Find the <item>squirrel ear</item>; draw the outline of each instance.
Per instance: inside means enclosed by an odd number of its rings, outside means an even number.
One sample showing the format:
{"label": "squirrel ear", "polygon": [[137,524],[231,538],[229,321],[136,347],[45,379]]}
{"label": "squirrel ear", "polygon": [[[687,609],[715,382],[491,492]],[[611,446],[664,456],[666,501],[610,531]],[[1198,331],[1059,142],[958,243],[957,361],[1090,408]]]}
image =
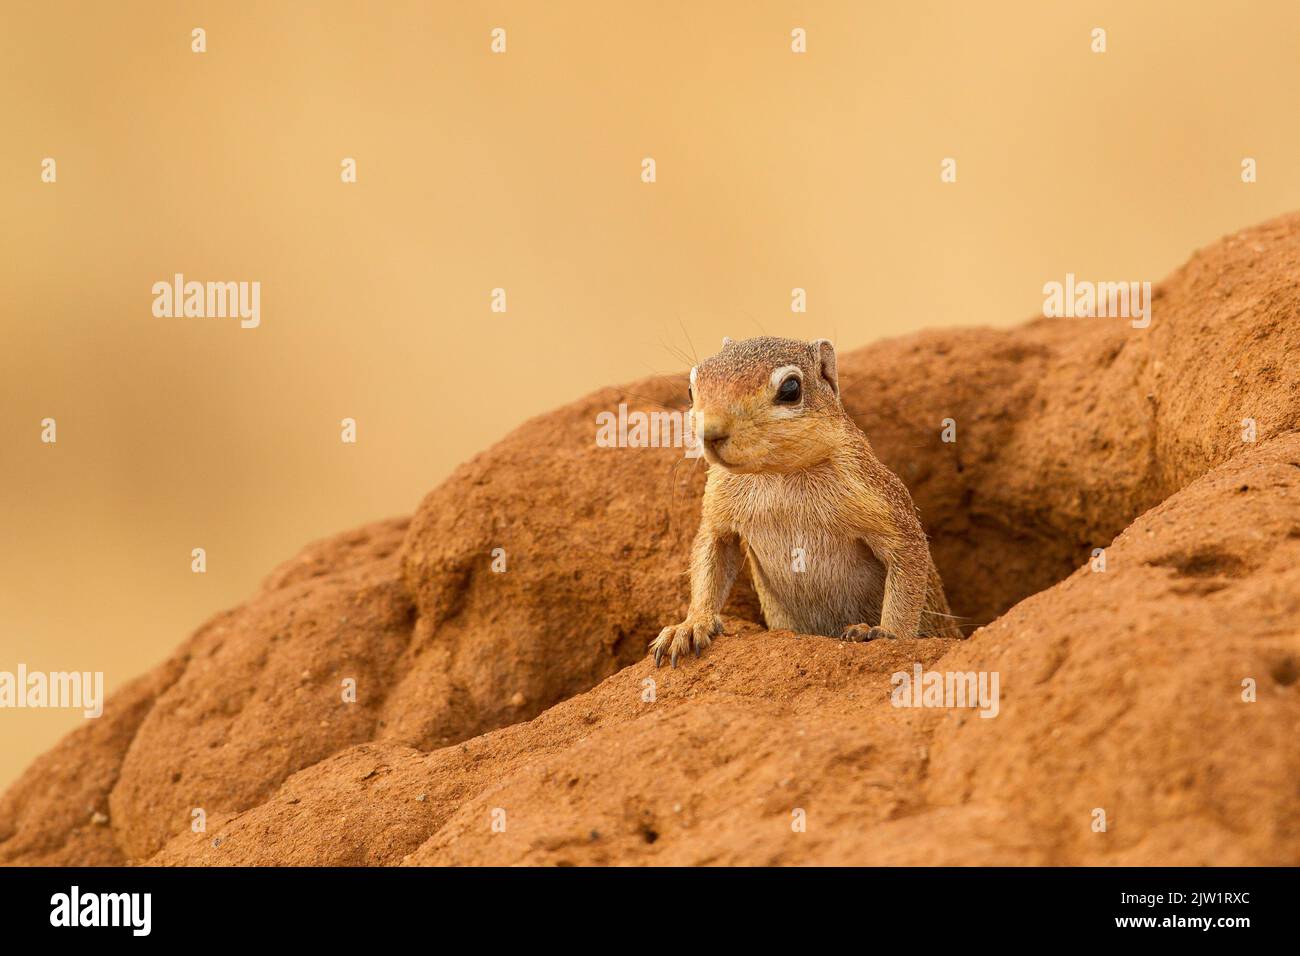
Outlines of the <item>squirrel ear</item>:
{"label": "squirrel ear", "polygon": [[722,347],[724,348],[731,344],[732,340],[730,337],[724,337],[722,340]]}
{"label": "squirrel ear", "polygon": [[833,345],[829,340],[820,339],[813,342],[812,346],[820,366],[820,374],[830,385],[837,398],[841,396],[838,381],[836,357]]}

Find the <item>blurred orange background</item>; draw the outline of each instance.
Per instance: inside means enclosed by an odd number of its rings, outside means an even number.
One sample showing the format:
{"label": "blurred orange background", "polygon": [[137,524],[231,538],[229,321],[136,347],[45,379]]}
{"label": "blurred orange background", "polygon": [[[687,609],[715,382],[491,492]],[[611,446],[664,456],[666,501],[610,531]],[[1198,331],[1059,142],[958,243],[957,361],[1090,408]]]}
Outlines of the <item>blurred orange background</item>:
{"label": "blurred orange background", "polygon": [[[710,353],[723,335],[831,336],[842,349],[927,326],[1013,323],[1041,310],[1043,283],[1055,279],[1157,280],[1218,235],[1300,206],[1299,4],[1197,3],[561,2],[9,3],[0,12],[0,209],[0,501],[0,670],[102,670],[110,692],[160,660],[211,613],[241,601],[262,577],[309,540],[409,510],[455,466],[527,418],[603,385],[685,368],[679,353]],[[180,271],[189,279],[261,282],[261,328],[241,330],[237,320],[154,318],[151,285]],[[0,710],[0,787],[82,718],[76,711]],[[40,443],[42,418],[57,419],[58,444]],[[340,442],[342,418],[358,420],[358,444]],[[1242,184],[1240,162],[1256,157],[1260,181]],[[807,313],[790,312],[791,288],[807,289]],[[642,157],[657,160],[657,183],[640,182]],[[493,288],[506,288],[508,313],[489,311]],[[356,158],[358,183],[340,182],[343,158]],[[943,158],[957,159],[957,183],[939,181]],[[190,572],[194,547],[207,549],[207,574]],[[1107,30],[1107,53],[1091,52],[1093,27]],[[207,53],[190,52],[193,28],[206,29]],[[490,52],[492,28],[506,29],[506,53]],[[793,28],[807,30],[807,53],[791,53]],[[43,158],[57,160],[57,183],[41,182]]]}

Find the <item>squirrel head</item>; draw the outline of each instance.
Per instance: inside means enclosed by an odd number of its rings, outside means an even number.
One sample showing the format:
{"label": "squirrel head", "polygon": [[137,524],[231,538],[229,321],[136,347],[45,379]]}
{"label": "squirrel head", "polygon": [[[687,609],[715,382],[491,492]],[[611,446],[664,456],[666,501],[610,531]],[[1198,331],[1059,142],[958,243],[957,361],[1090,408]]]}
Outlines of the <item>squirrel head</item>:
{"label": "squirrel head", "polygon": [[690,376],[691,422],[709,463],[741,473],[792,472],[806,469],[828,459],[843,442],[836,429],[827,425],[846,417],[840,402],[835,353],[830,342],[823,339],[811,342],[771,337],[761,337],[738,341],[724,338],[722,350],[693,368]]}

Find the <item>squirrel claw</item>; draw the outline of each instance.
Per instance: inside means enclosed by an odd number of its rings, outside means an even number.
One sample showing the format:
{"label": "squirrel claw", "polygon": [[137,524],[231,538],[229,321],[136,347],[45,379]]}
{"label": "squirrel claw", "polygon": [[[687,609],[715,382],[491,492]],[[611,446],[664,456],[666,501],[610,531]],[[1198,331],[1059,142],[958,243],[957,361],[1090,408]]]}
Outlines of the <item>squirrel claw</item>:
{"label": "squirrel claw", "polygon": [[841,639],[850,642],[869,642],[875,640],[891,640],[896,639],[896,635],[883,627],[872,625],[858,624],[845,627],[841,634]]}
{"label": "squirrel claw", "polygon": [[715,617],[711,621],[697,622],[689,619],[681,624],[665,627],[651,645],[656,667],[660,666],[664,656],[668,656],[672,667],[676,667],[680,658],[684,660],[692,650],[697,658],[711,644],[713,636],[722,631],[721,620]]}

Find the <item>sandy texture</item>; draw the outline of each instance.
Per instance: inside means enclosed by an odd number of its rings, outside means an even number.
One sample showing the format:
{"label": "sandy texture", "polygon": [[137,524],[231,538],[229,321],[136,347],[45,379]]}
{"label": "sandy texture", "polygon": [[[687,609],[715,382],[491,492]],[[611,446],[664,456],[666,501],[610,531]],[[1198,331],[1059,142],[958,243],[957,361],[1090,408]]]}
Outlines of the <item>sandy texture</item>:
{"label": "sandy texture", "polygon": [[[854,645],[761,629],[751,593],[738,591],[723,636],[702,659],[656,672],[644,656],[647,641],[686,608],[685,562],[704,471],[674,449],[597,449],[594,416],[623,402],[646,411],[685,406],[685,376],[605,390],[530,422],[456,471],[407,521],[381,523],[314,546],[275,572],[250,602],[207,623],[165,664],[108,701],[106,711],[38,761],[0,801],[0,862],[15,863],[1001,863],[1300,863],[1300,217],[1292,215],[1202,249],[1158,289],[1152,327],[1138,331],[1122,320],[1039,320],[1013,330],[930,331],[840,356],[844,401],[884,459],[913,489],[955,612],[970,617],[971,640]],[[999,672],[1001,713],[891,707],[890,674],[924,668]],[[939,441],[943,418],[957,421],[957,443]],[[1088,568],[1093,548],[1106,548],[1106,571]],[[192,809],[206,811],[207,832],[191,832]],[[493,549],[505,549],[506,573],[492,571]],[[344,680],[356,680],[356,703],[342,702]],[[1256,421],[1257,441],[1242,441],[1244,418]],[[1106,811],[1107,832],[1093,832],[1094,810]],[[1248,678],[1258,699],[1241,699]]]}

